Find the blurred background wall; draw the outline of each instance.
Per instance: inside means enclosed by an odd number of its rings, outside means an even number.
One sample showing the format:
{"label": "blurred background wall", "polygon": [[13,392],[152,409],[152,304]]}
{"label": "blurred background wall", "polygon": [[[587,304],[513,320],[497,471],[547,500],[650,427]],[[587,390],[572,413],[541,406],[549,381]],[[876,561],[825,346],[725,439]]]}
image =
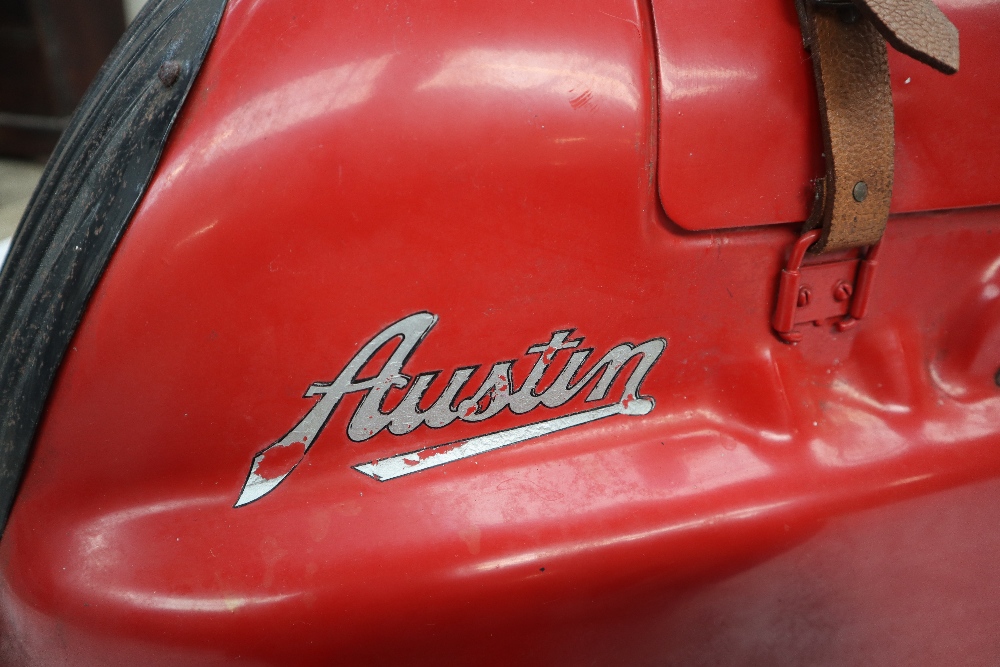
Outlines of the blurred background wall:
{"label": "blurred background wall", "polygon": [[124,9],[126,21],[128,24],[132,20],[144,4],[145,4],[146,0],[124,0]]}
{"label": "blurred background wall", "polygon": [[146,0],[0,0],[0,245],[13,231],[41,174],[43,165],[88,86],[130,22]]}

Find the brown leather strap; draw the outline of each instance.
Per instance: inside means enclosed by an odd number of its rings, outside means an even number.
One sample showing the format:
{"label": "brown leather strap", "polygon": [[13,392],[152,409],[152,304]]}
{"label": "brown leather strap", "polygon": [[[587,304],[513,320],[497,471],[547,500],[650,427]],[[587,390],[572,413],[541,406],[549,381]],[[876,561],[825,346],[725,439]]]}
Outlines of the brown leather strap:
{"label": "brown leather strap", "polygon": [[806,225],[806,230],[822,226],[824,231],[812,252],[827,251],[873,244],[881,238],[888,216],[892,190],[894,149],[894,119],[885,42],[872,23],[837,7],[814,6],[805,9],[808,14],[806,42],[811,53],[818,93],[826,163],[826,176],[822,188],[822,197]]}
{"label": "brown leather strap", "polygon": [[953,74],[959,70],[959,34],[957,29],[931,0],[862,0],[860,8],[876,26],[889,43],[896,49],[947,74]]}
{"label": "brown leather strap", "polygon": [[816,203],[804,230],[823,227],[823,234],[810,252],[822,252],[871,245],[881,238],[887,221],[892,192],[894,153],[894,118],[884,34],[896,47],[943,71],[954,72],[958,65],[957,30],[929,0],[859,0],[860,8],[846,0],[797,0],[805,44],[811,54],[817,87],[826,161],[826,176],[817,186]]}

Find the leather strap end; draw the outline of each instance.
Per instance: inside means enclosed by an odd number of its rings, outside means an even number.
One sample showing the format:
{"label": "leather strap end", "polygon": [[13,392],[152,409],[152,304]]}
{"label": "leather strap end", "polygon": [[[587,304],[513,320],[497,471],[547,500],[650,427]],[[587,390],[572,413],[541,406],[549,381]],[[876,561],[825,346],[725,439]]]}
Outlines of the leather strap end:
{"label": "leather strap end", "polygon": [[931,0],[858,0],[859,8],[875,25],[888,42],[897,50],[946,74],[955,74],[959,68],[959,33],[957,28]]}

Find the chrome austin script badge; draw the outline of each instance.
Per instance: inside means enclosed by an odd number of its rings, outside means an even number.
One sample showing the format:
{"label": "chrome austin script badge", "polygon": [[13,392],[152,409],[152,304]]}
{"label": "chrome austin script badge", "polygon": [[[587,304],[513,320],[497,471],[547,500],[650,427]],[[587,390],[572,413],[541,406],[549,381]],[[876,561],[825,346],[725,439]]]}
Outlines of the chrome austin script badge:
{"label": "chrome austin script badge", "polygon": [[[541,406],[558,409],[590,386],[585,402],[603,402],[621,369],[633,358],[639,357],[624,386],[621,398],[613,403],[459,441],[451,442],[357,465],[354,469],[381,482],[615,415],[646,415],[653,409],[654,399],[638,394],[642,382],[667,345],[663,338],[655,338],[636,345],[625,342],[611,349],[585,372],[580,371],[593,352],[593,348],[580,348],[572,352],[553,381],[540,394],[535,392],[559,351],[579,348],[584,338],[569,339],[573,329],[552,332],[549,342],[530,346],[525,354],[538,356],[528,376],[517,390],[511,373],[515,360],[495,362],[481,386],[469,397],[457,400],[479,365],[456,368],[437,400],[425,411],[418,406],[441,371],[422,373],[412,377],[403,373],[403,367],[437,321],[436,315],[419,311],[387,327],[359,350],[333,382],[311,384],[304,397],[321,397],[287,435],[258,453],[254,458],[236,507],[255,501],[275,489],[302,460],[345,395],[359,391],[365,394],[347,426],[346,435],[354,442],[364,442],[386,428],[393,435],[405,435],[423,424],[431,428],[442,428],[457,420],[474,423],[486,420],[506,409],[517,415],[526,414]],[[396,338],[402,339],[374,377],[358,377],[383,346]],[[380,410],[390,388],[407,389],[405,396],[388,414]]]}

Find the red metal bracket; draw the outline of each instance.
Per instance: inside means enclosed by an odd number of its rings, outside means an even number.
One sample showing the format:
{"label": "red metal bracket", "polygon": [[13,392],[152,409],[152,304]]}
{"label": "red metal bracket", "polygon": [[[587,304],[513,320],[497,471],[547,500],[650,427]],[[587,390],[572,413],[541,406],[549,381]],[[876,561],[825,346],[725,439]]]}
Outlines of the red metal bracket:
{"label": "red metal bracket", "polygon": [[802,339],[802,333],[795,328],[799,325],[809,323],[819,326],[832,321],[840,332],[851,327],[866,314],[876,270],[881,241],[869,247],[862,257],[819,262],[803,266],[805,255],[809,247],[818,240],[822,230],[817,229],[805,233],[793,246],[786,268],[781,273],[776,307],[772,322],[773,329],[785,342],[796,343]]}

